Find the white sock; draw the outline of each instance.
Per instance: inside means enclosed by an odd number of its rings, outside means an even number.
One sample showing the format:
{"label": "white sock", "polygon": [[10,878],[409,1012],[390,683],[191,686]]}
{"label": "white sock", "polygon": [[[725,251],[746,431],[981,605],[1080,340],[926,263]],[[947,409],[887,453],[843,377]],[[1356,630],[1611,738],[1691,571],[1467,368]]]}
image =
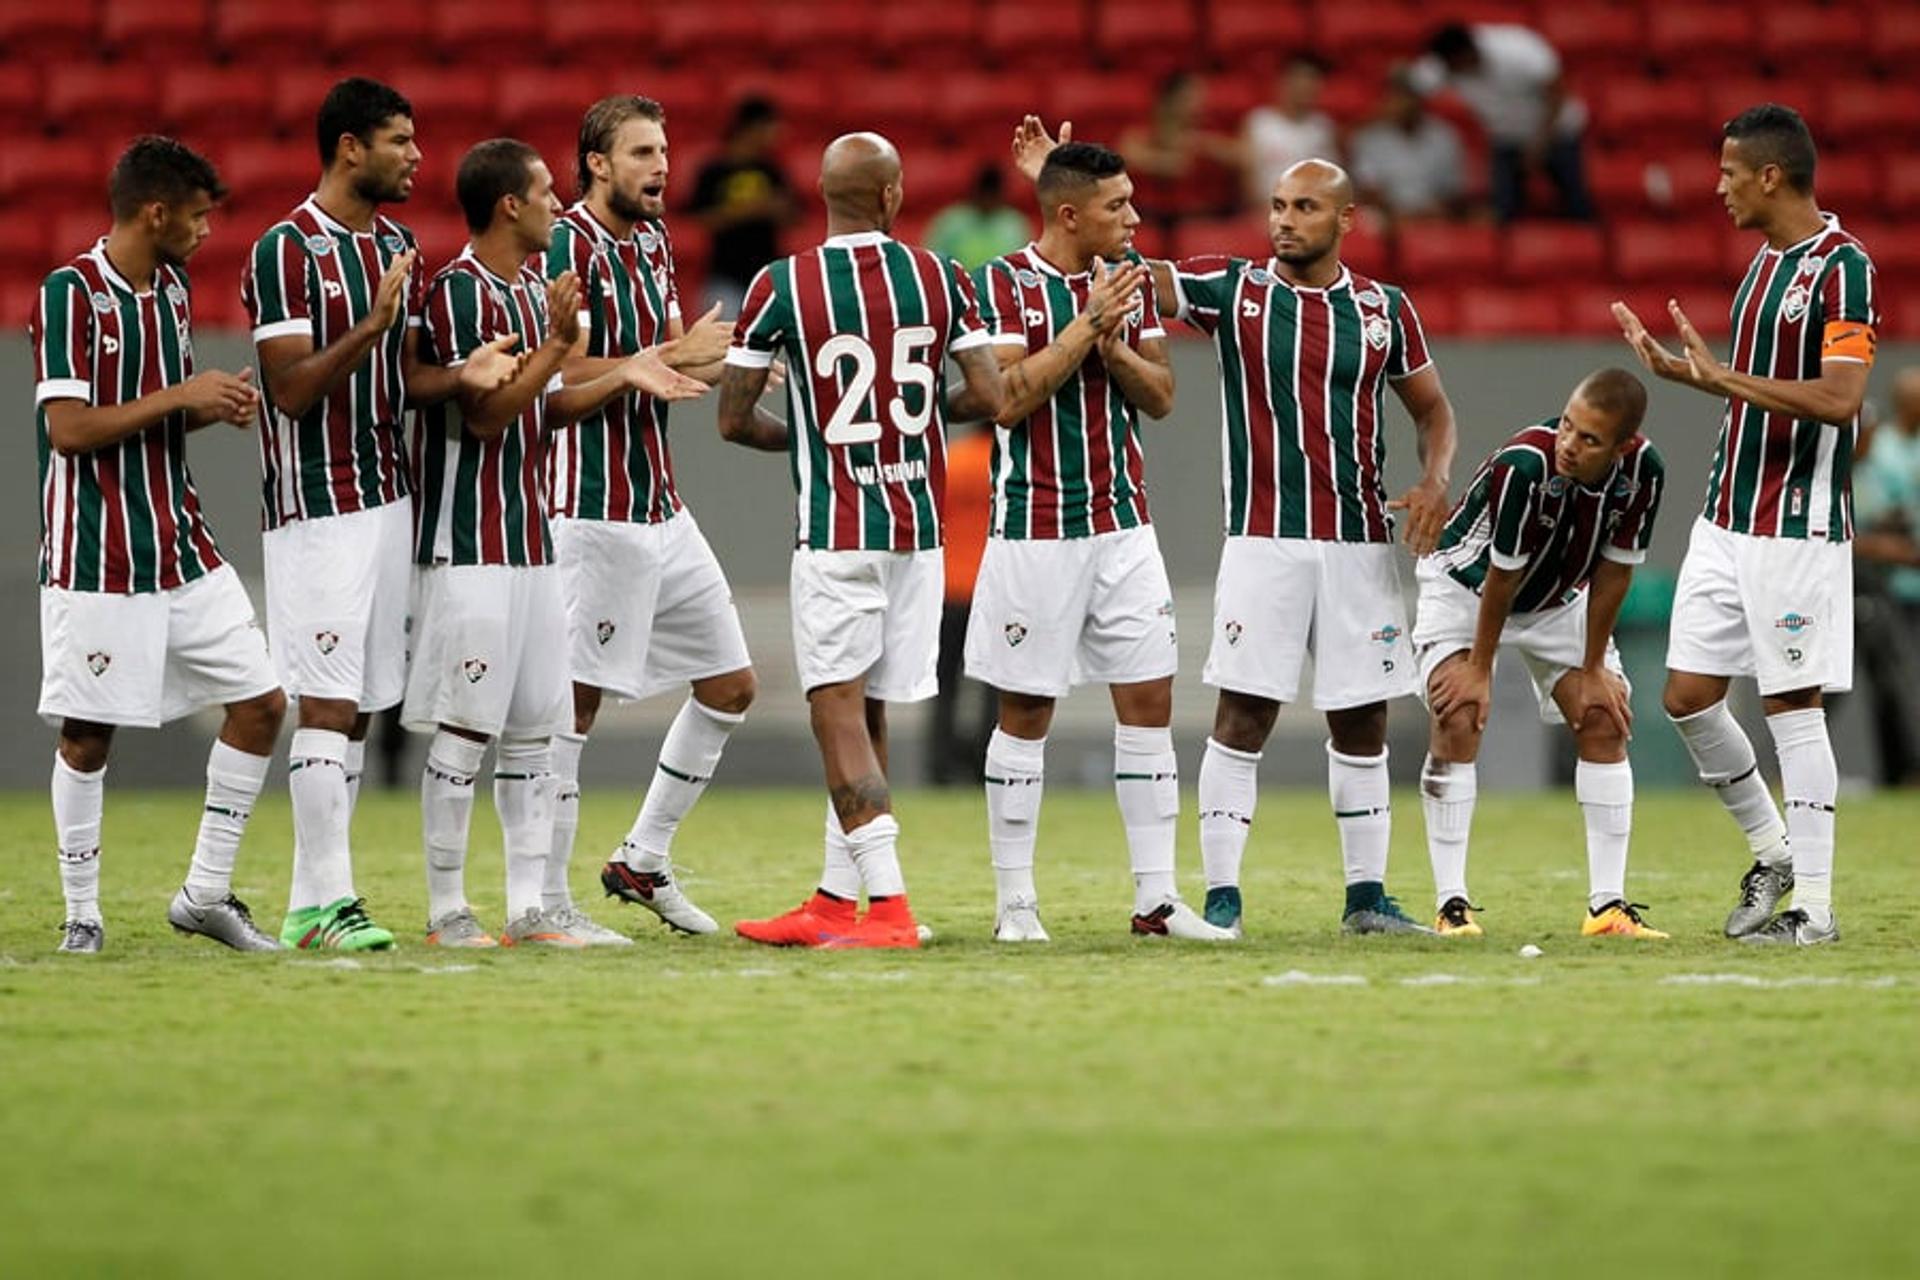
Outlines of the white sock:
{"label": "white sock", "polygon": [[585,734],[559,733],[552,738],[551,753],[554,780],[554,812],[552,846],[546,862],[542,894],[543,906],[549,910],[560,910],[572,905],[568,876],[570,862],[577,834],[580,796],[578,777],[580,758],[587,740]]}
{"label": "white sock", "polygon": [[1030,740],[1010,735],[995,727],[990,738],[985,759],[985,785],[991,856],[996,888],[996,911],[1017,899],[1037,901],[1034,874],[1037,822],[1044,791],[1044,760],[1045,738]]}
{"label": "white sock", "polygon": [[1473,762],[1440,762],[1428,754],[1423,765],[1421,784],[1429,854],[1434,876],[1437,907],[1454,897],[1469,898],[1466,882],[1468,840],[1477,792],[1477,768]]}
{"label": "white sock", "polygon": [[904,879],[897,855],[898,824],[890,814],[882,814],[845,835],[848,853],[859,874],[869,899],[899,896],[905,893]]}
{"label": "white sock", "polygon": [[1208,738],[1198,777],[1199,840],[1207,888],[1238,887],[1244,855],[1257,802],[1259,752],[1242,752]]}
{"label": "white sock", "polygon": [[366,744],[365,740],[354,740],[350,738],[343,761],[343,771],[347,782],[349,821],[356,808],[365,764]]}
{"label": "white sock", "polygon": [[56,831],[58,858],[67,919],[99,924],[103,921],[98,903],[100,847],[106,768],[87,774],[74,769],[56,752],[51,784],[52,807]]}
{"label": "white sock", "polygon": [[819,887],[830,895],[849,901],[858,902],[861,891],[861,875],[853,860],[848,837],[842,827],[837,814],[829,801],[824,830],[824,865]]}
{"label": "white sock", "polygon": [[464,867],[468,849],[475,782],[488,744],[449,732],[441,727],[431,739],[421,781],[422,820],[428,890],[428,918],[430,922],[468,905],[464,889]]}
{"label": "white sock", "polygon": [[290,912],[354,897],[349,846],[350,800],[343,768],[348,744],[347,735],[329,730],[302,727],[294,731],[289,751],[288,778],[295,832],[295,845],[289,903]]}
{"label": "white sock", "polygon": [[1793,906],[1808,913],[1815,923],[1823,925],[1830,919],[1835,817],[1838,777],[1823,708],[1814,707],[1767,716],[1767,721],[1779,761],[1784,797],[1785,818],[1794,874]]}
{"label": "white sock", "polygon": [[1757,860],[1771,865],[1789,861],[1786,827],[1758,770],[1754,748],[1723,700],[1704,711],[1671,720],[1687,748],[1702,781],[1714,788],[1724,806],[1742,829]]}
{"label": "white sock", "polygon": [[623,853],[629,865],[644,871],[663,871],[670,865],[671,844],[680,823],[704,792],[717,766],[730,734],[745,720],[743,715],[709,708],[690,695],[683,704],[664,738],[655,772],[638,815],[627,837]]}
{"label": "white sock", "polygon": [[1176,893],[1175,856],[1179,805],[1178,768],[1170,728],[1115,725],[1115,792],[1129,848],[1129,857],[1135,883],[1135,912],[1145,913]]}
{"label": "white sock", "polygon": [[185,882],[186,894],[199,905],[209,905],[230,895],[232,876],[245,826],[266,780],[272,757],[246,753],[216,738],[208,757],[205,800],[195,848]]}
{"label": "white sock", "polygon": [[1583,811],[1589,869],[1589,910],[1595,910],[1615,900],[1625,901],[1624,881],[1631,830],[1634,784],[1630,761],[1601,764],[1580,759],[1575,766],[1575,795]]}
{"label": "white sock", "polygon": [[1340,840],[1345,883],[1385,883],[1391,831],[1389,755],[1384,748],[1378,756],[1354,756],[1336,752],[1330,740],[1327,744],[1329,793]]}
{"label": "white sock", "polygon": [[551,753],[548,739],[501,738],[495,758],[493,791],[496,809],[501,823],[506,866],[507,919],[516,920],[528,911],[542,908],[545,865],[552,846],[555,782],[551,769]]}

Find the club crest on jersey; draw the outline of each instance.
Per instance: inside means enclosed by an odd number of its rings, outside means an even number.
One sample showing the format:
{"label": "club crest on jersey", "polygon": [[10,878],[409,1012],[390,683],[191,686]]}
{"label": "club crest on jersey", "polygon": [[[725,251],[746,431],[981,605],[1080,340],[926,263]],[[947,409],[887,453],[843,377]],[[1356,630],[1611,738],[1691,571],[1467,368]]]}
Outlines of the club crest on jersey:
{"label": "club crest on jersey", "polygon": [[88,669],[93,676],[98,677],[104,674],[111,664],[112,658],[110,653],[104,650],[88,652],[85,659]]}
{"label": "club crest on jersey", "polygon": [[477,657],[470,657],[462,661],[460,669],[465,678],[471,683],[478,683],[485,675],[488,669],[488,663]]}
{"label": "club crest on jersey", "polygon": [[1237,646],[1243,634],[1243,625],[1236,620],[1230,620],[1223,625],[1223,632],[1229,647]]}
{"label": "club crest on jersey", "polygon": [[1376,350],[1386,349],[1391,337],[1391,325],[1385,317],[1377,315],[1368,317],[1363,326],[1363,333],[1368,344]]}
{"label": "club crest on jersey", "polygon": [[612,620],[603,618],[595,624],[595,633],[598,644],[603,647],[608,644],[616,632],[617,626]]}
{"label": "club crest on jersey", "polygon": [[405,247],[405,241],[400,235],[390,233],[382,236],[382,243],[388,251],[397,254],[403,251]]}
{"label": "club crest on jersey", "polygon": [[315,256],[325,256],[332,253],[335,247],[333,238],[329,235],[323,234],[315,234],[307,237],[305,243],[307,250]]}
{"label": "club crest on jersey", "polygon": [[1016,279],[1024,288],[1039,288],[1042,282],[1040,274],[1034,270],[1022,268],[1016,271]]}
{"label": "club crest on jersey", "polygon": [[322,630],[314,634],[314,643],[322,655],[331,654],[337,646],[340,638],[337,632],[329,630]]}
{"label": "club crest on jersey", "polygon": [[1811,295],[1805,285],[1796,283],[1786,292],[1781,303],[1781,312],[1784,318],[1790,322],[1799,320],[1806,313]]}
{"label": "club crest on jersey", "polygon": [[1028,628],[1020,622],[1010,622],[1005,624],[1004,631],[1005,638],[1010,647],[1018,647],[1024,640],[1028,634]]}
{"label": "club crest on jersey", "polygon": [[111,312],[114,306],[112,298],[104,292],[93,292],[90,296],[90,302],[95,311],[103,314]]}
{"label": "club crest on jersey", "polygon": [[1814,626],[1815,620],[1796,611],[1790,611],[1775,620],[1776,629],[1784,630],[1791,636],[1797,637],[1801,632]]}
{"label": "club crest on jersey", "polygon": [[170,302],[176,306],[183,305],[187,300],[188,295],[185,287],[176,283],[168,286],[166,294]]}

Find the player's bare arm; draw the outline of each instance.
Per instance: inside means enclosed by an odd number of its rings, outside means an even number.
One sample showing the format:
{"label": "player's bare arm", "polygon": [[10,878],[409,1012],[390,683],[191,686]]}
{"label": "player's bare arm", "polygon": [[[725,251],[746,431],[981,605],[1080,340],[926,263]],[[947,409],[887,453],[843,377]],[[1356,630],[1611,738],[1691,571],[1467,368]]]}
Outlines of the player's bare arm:
{"label": "player's bare arm", "polygon": [[93,407],[81,400],[50,400],[45,406],[50,444],[62,455],[71,456],[104,448],[156,425],[175,413],[186,413],[189,428],[224,422],[243,427],[252,425],[259,401],[249,369],[236,374],[211,370],[128,403]]}
{"label": "player's bare arm", "polygon": [[1499,641],[1523,577],[1522,570],[1507,570],[1490,565],[1481,587],[1473,648],[1444,662],[1435,673],[1429,689],[1429,703],[1436,722],[1444,722],[1457,713],[1470,713],[1475,733],[1483,732],[1488,719],[1492,668]]}
{"label": "player's bare arm", "polygon": [[1095,266],[1095,279],[1084,308],[1042,351],[1030,353],[1004,344],[997,348],[1007,387],[1007,402],[998,422],[1009,427],[1021,422],[1046,403],[1075,372],[1102,336],[1124,319],[1127,301],[1147,277],[1146,268],[1137,263],[1125,263],[1106,272]]}
{"label": "player's bare arm", "polygon": [[788,448],[789,432],[788,424],[759,403],[769,381],[769,369],[729,364],[723,369],[719,385],[718,427],[721,435],[728,442],[763,451],[782,452]]}
{"label": "player's bare arm", "polygon": [[717,302],[689,328],[677,317],[670,322],[668,340],[655,349],[664,365],[710,385],[718,383],[724,356],[732,336],[733,324],[722,317],[722,305]]}
{"label": "player's bare arm", "polygon": [[948,423],[998,419],[1006,406],[1007,390],[999,362],[989,347],[975,347],[956,354],[955,358],[964,377],[958,385],[950,381],[947,386],[944,414]]}
{"label": "player's bare arm", "polygon": [[1457,430],[1453,410],[1442,385],[1437,367],[1431,364],[1408,377],[1390,383],[1415,425],[1417,449],[1423,468],[1421,479],[1399,497],[1388,502],[1388,509],[1408,513],[1403,541],[1417,558],[1433,551],[1449,512],[1448,491],[1453,460],[1457,449]]}
{"label": "player's bare arm", "polygon": [[544,393],[547,385],[560,368],[579,337],[577,311],[579,291],[578,276],[566,271],[548,284],[547,295],[550,330],[544,342],[525,359],[509,382],[489,392],[463,388],[457,393],[464,424],[474,435],[486,440],[497,437]]}
{"label": "player's bare arm", "polygon": [[1117,328],[1107,332],[1098,343],[1098,349],[1109,374],[1126,399],[1143,413],[1156,420],[1163,419],[1170,412],[1174,402],[1174,376],[1164,339],[1144,339],[1137,350],[1125,343]]}
{"label": "player's bare arm", "polygon": [[1181,311],[1174,264],[1166,260],[1146,259],[1153,283],[1153,292],[1158,313],[1164,319],[1178,319]]}
{"label": "player's bare arm", "polygon": [[1576,682],[1569,695],[1575,714],[1568,716],[1568,723],[1577,732],[1596,711],[1614,724],[1623,737],[1630,737],[1633,716],[1626,684],[1605,665],[1606,651],[1632,578],[1631,565],[1602,558],[1593,570],[1588,589],[1586,645],[1581,668],[1568,674]]}
{"label": "player's bare arm", "polygon": [[410,407],[420,407],[445,401],[464,389],[480,392],[492,391],[506,385],[520,369],[524,361],[524,354],[515,354],[520,338],[510,334],[493,340],[472,352],[461,364],[449,368],[433,364],[420,357],[420,330],[416,327],[409,330],[403,342],[402,366],[407,402]]}
{"label": "player's bare arm", "polygon": [[1848,425],[1858,416],[1864,400],[1870,365],[1860,359],[1823,359],[1819,376],[1811,379],[1780,379],[1760,377],[1733,370],[1717,358],[1678,305],[1670,300],[1667,307],[1682,341],[1689,383],[1713,394],[1736,397],[1763,410],[1838,425]]}
{"label": "player's bare arm", "polygon": [[379,281],[372,306],[367,315],[332,344],[316,350],[310,336],[297,334],[268,339],[257,344],[260,364],[264,372],[267,392],[276,408],[289,417],[300,417],[358,369],[371,351],[401,317],[409,277],[417,251],[408,250],[396,256]]}

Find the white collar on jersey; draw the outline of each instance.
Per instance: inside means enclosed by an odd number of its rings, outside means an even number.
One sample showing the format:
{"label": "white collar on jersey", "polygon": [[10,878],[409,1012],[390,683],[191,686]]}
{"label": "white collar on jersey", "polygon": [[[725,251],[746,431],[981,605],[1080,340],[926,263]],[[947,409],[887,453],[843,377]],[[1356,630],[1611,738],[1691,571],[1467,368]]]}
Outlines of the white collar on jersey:
{"label": "white collar on jersey", "polygon": [[[619,244],[622,240],[596,216],[583,198],[575,203],[567,212],[578,211],[592,229],[597,239],[608,244]],[[637,219],[628,239],[637,239],[641,232],[641,224],[648,219]]]}
{"label": "white collar on jersey", "polygon": [[[141,291],[135,289],[117,270],[112,264],[106,252],[107,236],[101,236],[88,253],[111,284],[129,294],[139,297],[147,296],[152,290]],[[166,268],[157,265],[155,275],[155,283],[158,284],[161,272]]]}
{"label": "white collar on jersey", "polygon": [[373,236],[380,230],[379,223],[382,216],[376,208],[374,215],[374,227],[366,231],[359,231],[340,222],[325,211],[319,204],[316,192],[303,201],[302,206],[308,210],[316,220],[329,230],[336,233],[357,236]]}
{"label": "white collar on jersey", "polygon": [[823,247],[834,247],[849,248],[873,246],[889,242],[892,237],[885,232],[877,230],[866,230],[829,236],[823,242]]}
{"label": "white collar on jersey", "polygon": [[1762,246],[1763,252],[1783,255],[1804,249],[1827,234],[1842,230],[1841,224],[1837,215],[1830,212],[1821,211],[1820,216],[1823,222],[1822,228],[1818,231],[1798,242],[1783,249],[1776,250],[1766,245]]}
{"label": "white collar on jersey", "polygon": [[1277,270],[1278,260],[1270,257],[1267,261],[1266,268],[1273,276],[1275,283],[1295,293],[1315,295],[1324,295],[1343,288],[1351,288],[1352,280],[1350,269],[1342,262],[1340,273],[1333,282],[1325,286],[1317,287],[1301,285],[1288,280]]}
{"label": "white collar on jersey", "polygon": [[469,261],[487,278],[502,288],[510,290],[516,287],[518,281],[511,281],[500,276],[489,267],[474,252],[472,242],[468,241],[463,247],[455,261]]}

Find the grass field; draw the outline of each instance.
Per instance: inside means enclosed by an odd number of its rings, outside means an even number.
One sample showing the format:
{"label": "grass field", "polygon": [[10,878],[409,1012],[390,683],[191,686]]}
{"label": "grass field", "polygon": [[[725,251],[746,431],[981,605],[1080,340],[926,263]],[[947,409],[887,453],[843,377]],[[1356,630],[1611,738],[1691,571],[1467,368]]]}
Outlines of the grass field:
{"label": "grass field", "polygon": [[[0,1275],[282,1273],[833,1275],[1427,1274],[1916,1275],[1920,1265],[1912,1208],[1920,1186],[1920,804],[1903,796],[1848,801],[1841,812],[1840,947],[1763,955],[1716,937],[1743,861],[1733,829],[1704,793],[1643,797],[1630,885],[1674,939],[1664,944],[1587,943],[1577,936],[1585,889],[1577,810],[1567,795],[1482,799],[1472,872],[1490,936],[1484,943],[1342,938],[1331,816],[1315,793],[1264,796],[1249,863],[1247,944],[1199,951],[1130,940],[1124,850],[1110,795],[1059,791],[1046,797],[1040,876],[1052,947],[1013,953],[993,947],[981,804],[973,792],[903,795],[904,860],[919,913],[940,935],[924,954],[793,954],[645,929],[631,907],[595,911],[641,933],[625,953],[448,955],[417,944],[425,902],[412,797],[368,795],[356,823],[361,890],[407,945],[364,960],[237,956],[166,930],[164,906],[184,869],[198,797],[109,792],[104,873],[110,952],[90,962],[52,956],[60,910],[43,796],[0,798]],[[690,819],[679,844],[689,892],[724,921],[792,906],[817,873],[818,794],[720,790]],[[238,885],[266,922],[284,906],[290,821],[281,791],[254,817]],[[634,796],[589,793],[574,883],[587,889]],[[1416,802],[1400,795],[1394,861],[1398,892],[1421,912],[1431,905]],[[499,922],[498,832],[483,801],[469,880],[482,919]],[[1200,898],[1188,797],[1182,887]]]}

